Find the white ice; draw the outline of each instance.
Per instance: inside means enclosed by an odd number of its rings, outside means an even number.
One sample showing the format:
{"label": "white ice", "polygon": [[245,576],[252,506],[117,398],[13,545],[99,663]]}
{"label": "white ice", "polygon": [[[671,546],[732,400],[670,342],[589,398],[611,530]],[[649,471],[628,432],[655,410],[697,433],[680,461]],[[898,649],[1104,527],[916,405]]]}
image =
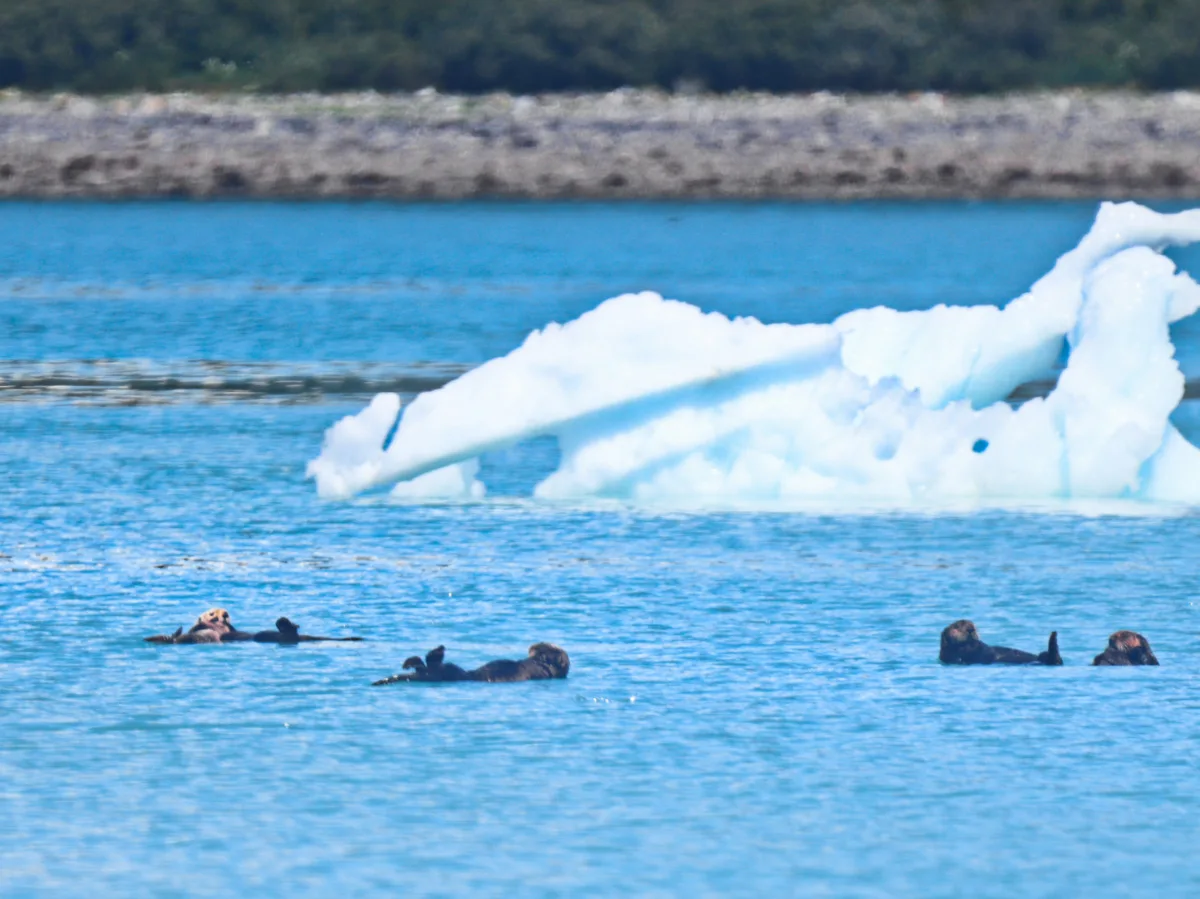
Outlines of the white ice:
{"label": "white ice", "polygon": [[[321,454],[308,466],[322,496],[339,498],[395,484],[393,493],[411,499],[482,496],[477,457],[543,434],[558,438],[560,466],[535,489],[545,499],[608,497],[641,502],[713,506],[883,503],[893,507],[1091,498],[1200,503],[1200,454],[1168,421],[1184,390],[1167,326],[1200,308],[1200,287],[1161,253],[1162,248],[1200,240],[1200,209],[1167,216],[1130,203],[1103,205],[1090,232],[1024,295],[1004,306],[946,307],[907,313],[880,307],[849,312],[830,325],[763,324],[752,318],[729,318],[648,293],[617,296],[566,325],[550,324],[510,352],[415,400],[402,413],[397,395],[379,394],[365,410],[330,427]],[[1070,353],[1053,393],[1014,409],[1003,400],[1021,383],[1051,376],[1065,341]]]}

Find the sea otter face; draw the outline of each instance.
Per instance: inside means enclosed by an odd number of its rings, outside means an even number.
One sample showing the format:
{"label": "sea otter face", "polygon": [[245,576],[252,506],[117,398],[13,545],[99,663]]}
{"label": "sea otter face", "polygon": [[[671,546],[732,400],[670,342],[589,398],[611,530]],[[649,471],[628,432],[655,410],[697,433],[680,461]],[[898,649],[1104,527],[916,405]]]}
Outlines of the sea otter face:
{"label": "sea otter face", "polygon": [[547,643],[538,643],[530,646],[528,653],[529,657],[541,663],[551,670],[555,677],[566,677],[569,670],[569,658],[566,652],[555,645]]}
{"label": "sea otter face", "polygon": [[981,643],[978,633],[973,622],[963,619],[955,622],[944,629],[941,636],[939,659],[944,664],[962,663],[966,656],[977,650]]}
{"label": "sea otter face", "polygon": [[234,629],[231,623],[229,612],[222,608],[213,608],[202,614],[198,619],[195,625],[191,628],[190,633],[205,630],[209,630],[219,635],[231,633]]}
{"label": "sea otter face", "polygon": [[1135,632],[1127,631],[1118,631],[1111,635],[1108,642],[1108,650],[1121,655],[1129,660],[1130,664],[1137,665],[1157,665],[1158,661],[1154,655],[1146,638]]}
{"label": "sea otter face", "polygon": [[979,636],[975,626],[970,620],[959,620],[944,629],[941,640],[943,649],[960,647],[979,642]]}

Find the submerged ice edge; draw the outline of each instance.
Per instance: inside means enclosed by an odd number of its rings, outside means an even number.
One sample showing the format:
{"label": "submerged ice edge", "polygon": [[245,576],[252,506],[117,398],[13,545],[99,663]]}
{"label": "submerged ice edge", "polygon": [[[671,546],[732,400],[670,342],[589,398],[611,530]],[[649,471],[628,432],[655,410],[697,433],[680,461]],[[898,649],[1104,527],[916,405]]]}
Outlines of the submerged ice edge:
{"label": "submerged ice edge", "polygon": [[142,395],[187,394],[242,398],[349,396],[373,395],[382,392],[413,394],[442,387],[471,368],[468,364],[419,362],[396,364],[336,362],[259,362],[207,359],[162,362],[145,359],[92,359],[0,360],[0,403],[22,397],[74,398],[113,395],[136,396]]}
{"label": "submerged ice edge", "polygon": [[[416,399],[402,411],[399,396],[380,393],[365,410],[330,427],[321,453],[307,468],[322,496],[336,498],[390,486],[403,498],[483,496],[478,456],[545,434],[558,438],[560,465],[534,491],[541,500],[608,498],[628,501],[736,508],[747,505],[930,507],[1094,498],[1189,504],[1200,502],[1200,454],[1168,421],[1185,390],[1168,327],[1200,307],[1200,287],[1160,252],[1164,247],[1200,241],[1200,209],[1166,216],[1130,203],[1103,205],[1090,232],[1024,295],[1002,307],[944,307],[909,313],[878,307],[850,312],[831,324],[763,324],[752,318],[732,319],[648,292],[608,300],[574,321],[533,332],[521,346]],[[1015,409],[1003,401],[1021,384],[1051,378],[1064,344],[1070,352],[1054,390]]]}
{"label": "submerged ice edge", "polygon": [[913,500],[831,497],[810,498],[746,499],[727,497],[666,497],[650,500],[594,496],[551,499],[532,496],[488,494],[482,484],[477,494],[392,491],[360,494],[350,500],[354,505],[434,508],[442,511],[475,510],[489,514],[517,514],[524,518],[545,518],[548,523],[582,514],[632,513],[648,519],[676,519],[722,515],[802,515],[819,518],[919,518],[973,517],[983,514],[1009,516],[1059,516],[1076,519],[1172,519],[1197,515],[1196,504],[1122,497],[1117,498],[1027,497],[948,498]]}

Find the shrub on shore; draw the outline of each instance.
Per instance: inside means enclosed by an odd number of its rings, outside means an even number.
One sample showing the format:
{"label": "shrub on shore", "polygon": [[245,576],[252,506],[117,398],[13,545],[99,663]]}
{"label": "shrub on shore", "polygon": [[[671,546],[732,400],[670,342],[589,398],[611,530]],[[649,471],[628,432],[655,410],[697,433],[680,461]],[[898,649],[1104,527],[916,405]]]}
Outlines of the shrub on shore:
{"label": "shrub on shore", "polygon": [[967,92],[1075,85],[1167,89],[1200,86],[1200,0],[737,0],[283,0],[5,0],[0,5],[0,87],[100,92],[197,88],[276,91],[401,90],[430,86],[462,92],[604,90],[624,85],[703,89],[907,91],[929,89]]}

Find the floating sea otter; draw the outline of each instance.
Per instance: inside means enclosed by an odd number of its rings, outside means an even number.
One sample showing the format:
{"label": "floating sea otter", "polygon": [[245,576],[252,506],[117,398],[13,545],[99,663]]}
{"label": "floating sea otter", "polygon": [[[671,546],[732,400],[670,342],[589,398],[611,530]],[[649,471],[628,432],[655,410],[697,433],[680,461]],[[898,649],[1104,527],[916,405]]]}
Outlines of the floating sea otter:
{"label": "floating sea otter", "polygon": [[348,637],[344,638],[322,637],[300,634],[297,626],[285,617],[276,620],[276,631],[247,632],[238,630],[232,625],[229,613],[224,608],[213,608],[202,614],[186,635],[180,627],[171,635],[158,635],[145,638],[145,642],[160,644],[200,644],[240,642],[250,641],[267,643],[296,644],[302,642],[329,641],[361,641],[362,637]]}
{"label": "floating sea otter", "polygon": [[469,671],[454,664],[444,662],[445,646],[439,646],[428,653],[423,661],[419,656],[408,657],[401,668],[413,673],[395,675],[373,683],[377,686],[400,682],[442,682],[477,681],[494,683],[566,678],[569,670],[569,657],[565,651],[551,643],[536,643],[529,647],[528,658],[519,661],[507,660],[496,660]]}
{"label": "floating sea otter", "polygon": [[1047,651],[1036,655],[1016,649],[985,644],[980,639],[974,623],[968,620],[958,620],[942,631],[939,659],[943,664],[1027,664],[1062,665],[1063,661],[1059,653],[1056,632],[1051,632]]}
{"label": "floating sea otter", "polygon": [[164,644],[189,644],[233,642],[251,640],[254,634],[238,631],[232,624],[228,611],[222,608],[213,608],[202,614],[185,635],[181,627],[170,635],[158,635],[145,638],[145,642]]}
{"label": "floating sea otter", "polygon": [[1122,630],[1111,634],[1105,651],[1094,658],[1093,666],[1134,666],[1143,665],[1158,666],[1159,662],[1152,651],[1147,639],[1136,632]]}

